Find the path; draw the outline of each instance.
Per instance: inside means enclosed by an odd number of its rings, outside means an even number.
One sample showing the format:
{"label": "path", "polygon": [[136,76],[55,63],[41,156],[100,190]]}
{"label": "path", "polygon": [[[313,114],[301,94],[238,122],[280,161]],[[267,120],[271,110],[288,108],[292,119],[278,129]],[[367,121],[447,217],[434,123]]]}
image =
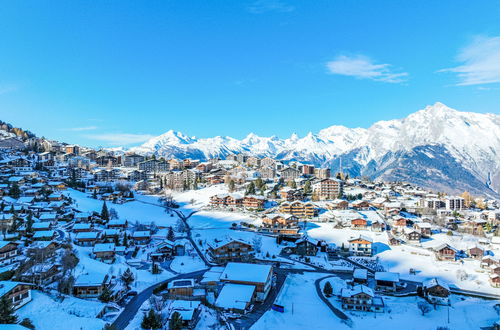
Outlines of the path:
{"label": "path", "polygon": [[315,281],[315,286],[317,294],[319,297],[335,315],[345,323],[350,326],[352,325],[352,320],[344,313],[335,307],[333,305],[328,299],[324,296],[320,286],[321,281],[327,278],[334,277],[334,275],[329,275],[324,277],[320,278]]}

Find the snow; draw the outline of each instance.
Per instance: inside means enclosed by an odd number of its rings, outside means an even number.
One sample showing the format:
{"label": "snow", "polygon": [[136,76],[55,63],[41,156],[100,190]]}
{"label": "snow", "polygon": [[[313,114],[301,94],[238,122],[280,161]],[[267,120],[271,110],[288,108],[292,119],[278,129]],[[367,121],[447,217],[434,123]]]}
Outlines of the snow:
{"label": "snow", "polygon": [[196,271],[205,269],[206,267],[203,261],[196,255],[191,256],[176,256],[170,265],[171,270],[178,273],[188,273]]}
{"label": "snow", "polygon": [[222,308],[226,309],[230,309],[235,308],[235,309],[244,310],[246,306],[252,299],[255,290],[255,286],[251,285],[235,284],[229,283],[224,285],[217,298],[215,305]]}
{"label": "snow", "polygon": [[258,283],[265,283],[267,280],[271,271],[272,267],[271,265],[257,264],[241,263],[229,262],[226,266],[221,276],[221,280],[227,280],[247,282]]}
{"label": "snow", "polygon": [[32,295],[33,300],[24,306],[16,312],[20,319],[25,318],[31,319],[37,330],[51,330],[55,328],[69,330],[100,330],[104,327],[105,321],[96,318],[97,314],[104,308],[105,304],[100,302],[75,298],[76,297],[67,296],[61,301],[56,298],[44,293],[33,290]]}

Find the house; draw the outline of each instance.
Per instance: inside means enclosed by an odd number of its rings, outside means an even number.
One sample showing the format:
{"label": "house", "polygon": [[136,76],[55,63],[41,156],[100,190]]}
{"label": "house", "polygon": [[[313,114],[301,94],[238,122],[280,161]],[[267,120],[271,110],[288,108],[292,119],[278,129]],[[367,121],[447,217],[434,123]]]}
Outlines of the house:
{"label": "house", "polygon": [[230,262],[226,266],[220,277],[220,281],[224,283],[241,284],[255,287],[254,299],[257,301],[264,301],[266,298],[271,288],[272,281],[273,269],[271,265],[259,264],[240,263]]}
{"label": "house", "polygon": [[173,242],[169,240],[163,240],[162,242],[157,245],[156,244],[156,248],[155,252],[151,253],[150,256],[151,260],[156,261],[163,262],[163,261],[171,259],[175,254],[176,256],[176,244]]}
{"label": "house", "polygon": [[263,196],[253,195],[248,195],[243,198],[243,206],[246,208],[261,209],[264,207],[265,199]]}
{"label": "house", "polygon": [[500,288],[500,275],[496,274],[491,274],[489,278],[490,285],[496,288]]}
{"label": "house", "polygon": [[169,282],[167,288],[169,296],[169,299],[176,299],[188,297],[192,297],[193,296],[194,286],[195,286],[194,279],[180,279]]}
{"label": "house", "polygon": [[392,235],[393,234],[388,234],[388,241],[389,245],[394,246],[401,245],[403,243],[402,240]]}
{"label": "house", "polygon": [[481,260],[483,257],[485,252],[484,248],[481,247],[477,245],[476,245],[469,247],[467,250],[468,255],[472,258]]}
{"label": "house", "polygon": [[366,284],[368,279],[368,273],[367,269],[360,268],[356,268],[353,273],[353,282],[355,283],[362,284]]}
{"label": "house", "polygon": [[187,329],[194,329],[199,318],[200,310],[200,301],[184,300],[173,300],[169,305],[169,320],[175,312],[179,313],[181,317],[183,327]]}
{"label": "house", "polygon": [[407,242],[412,243],[420,243],[422,236],[420,232],[413,228],[404,228],[404,236]]}
{"label": "house", "polygon": [[127,221],[123,219],[116,219],[112,220],[109,220],[107,224],[107,228],[112,229],[120,229],[122,230],[127,228]]}
{"label": "house", "polygon": [[422,290],[424,295],[430,302],[434,304],[445,305],[449,305],[449,300],[450,290],[447,284],[436,278],[434,278],[423,282]]}
{"label": "house", "polygon": [[431,224],[426,222],[418,222],[414,224],[414,228],[419,231],[423,238],[428,238],[432,235],[431,228]]}
{"label": "house", "polygon": [[236,284],[228,283],[223,286],[220,292],[215,303],[215,306],[219,307],[219,308],[233,312],[242,313],[249,308],[249,307],[254,300],[256,287],[254,285]]}
{"label": "house", "polygon": [[343,309],[354,311],[375,312],[384,312],[384,303],[382,297],[376,297],[372,289],[364,285],[356,285],[352,288],[342,288],[340,294],[341,301]]}
{"label": "house", "polygon": [[302,200],[304,197],[303,193],[301,189],[294,189],[290,187],[285,187],[280,190],[279,194],[281,198],[282,199],[286,201],[291,202],[297,200]]}
{"label": "house", "polygon": [[349,252],[351,255],[360,256],[371,256],[372,254],[372,245],[373,241],[371,238],[361,235],[359,237],[355,238],[349,240]]}
{"label": "house", "polygon": [[16,310],[28,303],[32,299],[31,292],[31,288],[32,288],[31,284],[22,282],[6,281],[0,281],[0,298],[6,297],[11,300],[12,306]]}
{"label": "house", "polygon": [[281,203],[279,211],[282,213],[292,214],[300,218],[310,218],[314,217],[317,213],[317,207],[313,203],[309,202],[294,201],[292,202],[285,202]]}
{"label": "house", "polygon": [[317,240],[306,235],[303,236],[303,237],[295,242],[295,248],[294,250],[295,254],[302,256],[314,256],[317,254],[319,247],[319,243]]}
{"label": "house", "polygon": [[86,246],[94,246],[101,236],[100,232],[95,231],[93,232],[81,232],[77,234],[74,240],[77,245]]}
{"label": "house", "polygon": [[33,236],[33,239],[37,241],[49,241],[54,239],[55,237],[55,231],[51,230],[47,230],[49,231],[36,231]]}
{"label": "house", "polygon": [[487,268],[491,266],[492,265],[496,265],[500,264],[500,261],[495,257],[488,255],[486,256],[484,256],[481,260],[481,268]]}
{"label": "house", "polygon": [[351,227],[352,229],[361,230],[365,230],[367,227],[367,220],[362,218],[351,219]]}
{"label": "house", "polygon": [[18,247],[18,243],[14,242],[6,241],[0,241],[0,267],[1,267],[14,263],[19,255]]}
{"label": "house", "polygon": [[114,243],[97,243],[99,244],[95,244],[93,248],[93,252],[95,259],[102,261],[110,261],[112,262],[115,257],[115,250],[116,248]]}
{"label": "house", "polygon": [[37,285],[46,285],[52,283],[60,278],[61,274],[62,268],[61,264],[49,262],[32,265],[27,271],[20,275],[20,279],[25,282],[30,283]]}
{"label": "house", "polygon": [[444,261],[442,260],[454,261],[456,257],[457,250],[454,248],[447,244],[442,244],[438,246],[433,248],[433,251],[434,249],[437,260]]}
{"label": "house", "polygon": [[98,298],[104,289],[109,283],[108,275],[101,274],[97,273],[93,273],[89,274],[80,275],[76,280],[73,287],[73,292],[75,296],[82,298]]}
{"label": "house", "polygon": [[140,244],[140,245],[149,243],[151,239],[151,235],[150,231],[136,231],[132,234],[131,238],[136,244]]}
{"label": "house", "polygon": [[72,231],[75,233],[85,232],[89,232],[93,230],[90,223],[77,223],[73,225]]}
{"label": "house", "polygon": [[375,272],[375,287],[377,291],[396,291],[397,287],[399,283],[399,273],[389,272]]}
{"label": "house", "polygon": [[340,199],[336,199],[326,204],[326,208],[330,210],[344,210],[348,209],[349,204],[348,201]]}
{"label": "house", "polygon": [[291,235],[296,235],[298,232],[298,224],[299,218],[293,215],[279,214],[268,214],[263,217],[262,221],[263,227],[276,234]]}
{"label": "house", "polygon": [[238,239],[234,239],[227,237],[221,240],[214,240],[213,242],[209,242],[207,252],[210,257],[217,263],[222,264],[229,262],[240,261],[248,261],[254,259],[254,250],[252,244],[248,242]]}
{"label": "house", "polygon": [[351,207],[354,209],[359,210],[367,210],[371,207],[370,206],[369,202],[361,200],[359,201],[355,201],[351,203]]}
{"label": "house", "polygon": [[301,172],[298,170],[294,168],[289,167],[284,169],[280,172],[280,178],[282,178],[285,182],[299,178],[301,176]]}

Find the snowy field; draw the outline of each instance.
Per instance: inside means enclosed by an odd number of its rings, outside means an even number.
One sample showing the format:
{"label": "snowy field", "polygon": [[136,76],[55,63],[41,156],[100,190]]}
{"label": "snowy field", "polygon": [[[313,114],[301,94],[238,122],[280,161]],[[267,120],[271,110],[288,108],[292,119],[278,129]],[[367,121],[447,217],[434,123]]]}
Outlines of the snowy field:
{"label": "snowy field", "polygon": [[102,319],[97,319],[96,316],[103,308],[106,305],[97,301],[92,301],[80,299],[74,297],[68,296],[61,302],[44,293],[34,290],[33,289],[32,294],[33,301],[24,306],[16,312],[18,315],[19,319],[30,318],[35,326],[37,330],[51,330],[55,329],[74,330],[99,330],[103,329],[105,323]]}

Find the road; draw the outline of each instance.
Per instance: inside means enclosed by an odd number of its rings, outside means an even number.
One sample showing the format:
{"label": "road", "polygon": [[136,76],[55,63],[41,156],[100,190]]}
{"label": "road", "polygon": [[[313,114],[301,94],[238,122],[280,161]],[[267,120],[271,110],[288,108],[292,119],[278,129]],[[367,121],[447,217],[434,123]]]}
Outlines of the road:
{"label": "road", "polygon": [[133,297],[127,304],[124,309],[112,324],[116,329],[120,330],[125,329],[130,322],[135,316],[144,302],[152,296],[153,291],[156,287],[165,283],[168,283],[174,280],[188,278],[199,278],[205,273],[207,269],[203,269],[205,270],[201,270],[189,273],[181,274],[153,285],[140,292],[137,296]]}
{"label": "road", "polygon": [[320,285],[321,281],[327,278],[333,277],[336,275],[329,275],[324,277],[320,278],[315,281],[315,287],[317,294],[319,297],[336,316],[343,322],[347,324],[351,324],[352,322],[348,316],[344,313],[335,307],[331,303],[327,298],[323,295],[322,290]]}

